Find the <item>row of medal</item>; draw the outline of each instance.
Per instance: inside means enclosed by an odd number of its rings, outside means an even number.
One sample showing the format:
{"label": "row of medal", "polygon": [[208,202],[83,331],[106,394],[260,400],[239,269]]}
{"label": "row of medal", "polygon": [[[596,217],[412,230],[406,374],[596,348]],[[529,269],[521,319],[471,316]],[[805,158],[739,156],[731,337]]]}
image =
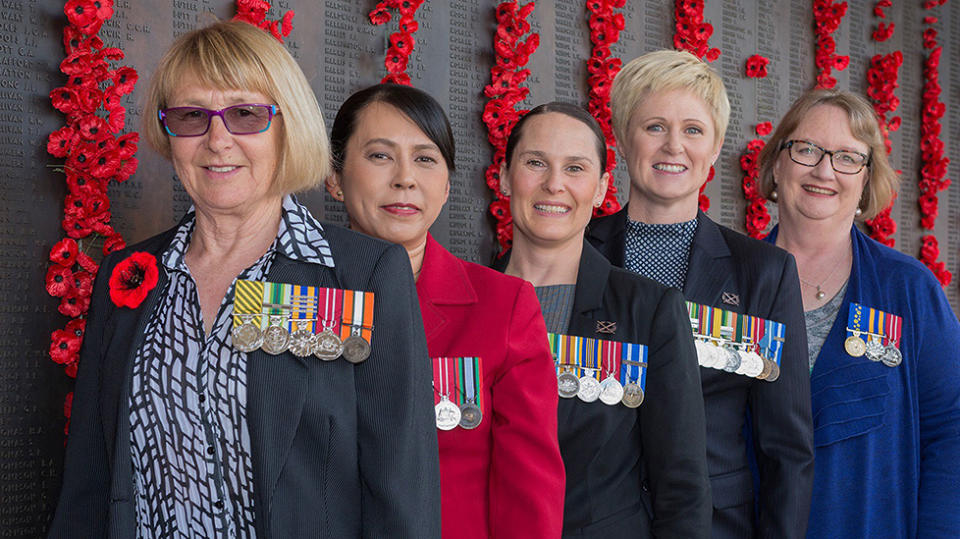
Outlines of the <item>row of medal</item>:
{"label": "row of medal", "polygon": [[785,330],[784,324],[749,315],[733,312],[710,306],[687,302],[699,363],[703,367],[711,368],[772,382],[779,378]]}
{"label": "row of medal", "polygon": [[644,398],[648,349],[645,345],[550,333],[548,336],[551,350],[555,358],[558,381],[559,396],[563,398],[578,398],[586,403],[599,401],[612,406],[619,404],[632,408],[639,407]]}
{"label": "row of medal", "polygon": [[847,328],[847,336],[844,342],[845,351],[852,357],[865,357],[869,360],[882,363],[890,367],[896,367],[902,363],[902,354],[898,347],[902,334],[902,317],[855,303],[851,303],[849,308]]}
{"label": "row of medal", "polygon": [[481,398],[482,377],[481,358],[477,357],[432,357],[436,424],[438,429],[448,431],[458,427],[469,430],[479,426],[483,418]]}
{"label": "row of medal", "polygon": [[245,280],[238,280],[235,289],[232,337],[234,347],[247,353],[260,349],[269,354],[276,355],[289,351],[298,357],[314,356],[325,361],[332,361],[342,356],[350,363],[360,363],[369,357],[373,326],[373,293],[368,292]]}

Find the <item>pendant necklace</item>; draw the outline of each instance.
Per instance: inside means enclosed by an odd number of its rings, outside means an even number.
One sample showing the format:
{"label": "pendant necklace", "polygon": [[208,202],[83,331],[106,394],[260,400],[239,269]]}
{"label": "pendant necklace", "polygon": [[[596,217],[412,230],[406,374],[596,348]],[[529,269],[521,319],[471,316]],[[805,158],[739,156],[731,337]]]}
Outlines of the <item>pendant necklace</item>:
{"label": "pendant necklace", "polygon": [[802,284],[807,286],[816,288],[816,292],[815,296],[817,300],[821,300],[825,297],[825,292],[821,290],[822,285],[826,283],[832,276],[845,259],[847,257],[842,257],[834,266],[828,276],[821,281],[820,284],[813,284],[808,282],[801,278],[799,279]]}

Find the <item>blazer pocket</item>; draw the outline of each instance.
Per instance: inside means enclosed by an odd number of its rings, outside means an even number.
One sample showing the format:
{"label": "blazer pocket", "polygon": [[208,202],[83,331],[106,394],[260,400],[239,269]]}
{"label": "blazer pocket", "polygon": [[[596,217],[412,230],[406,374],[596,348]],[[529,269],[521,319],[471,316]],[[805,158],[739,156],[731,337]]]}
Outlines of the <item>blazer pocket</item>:
{"label": "blazer pocket", "polygon": [[710,477],[711,491],[713,507],[720,510],[739,506],[753,502],[753,477],[748,467],[740,470]]}
{"label": "blazer pocket", "polygon": [[819,373],[811,379],[811,389],[815,447],[821,447],[866,434],[883,426],[887,397],[890,392],[889,376],[893,370],[881,363],[860,359],[851,359],[851,361],[829,371]]}

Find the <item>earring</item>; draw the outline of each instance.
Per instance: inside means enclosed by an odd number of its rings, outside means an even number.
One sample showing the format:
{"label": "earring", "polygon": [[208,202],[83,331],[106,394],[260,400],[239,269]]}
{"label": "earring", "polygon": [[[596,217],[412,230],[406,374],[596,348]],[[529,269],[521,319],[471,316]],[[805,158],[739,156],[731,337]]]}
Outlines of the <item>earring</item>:
{"label": "earring", "polygon": [[863,212],[861,208],[858,207],[855,212],[855,215],[858,216],[862,215]]}
{"label": "earring", "polygon": [[342,190],[338,189],[336,193],[336,197],[339,199],[343,198],[343,194]]}
{"label": "earring", "polygon": [[776,190],[775,189],[771,192],[770,196],[771,200],[776,201],[777,201],[778,197],[778,194]]}

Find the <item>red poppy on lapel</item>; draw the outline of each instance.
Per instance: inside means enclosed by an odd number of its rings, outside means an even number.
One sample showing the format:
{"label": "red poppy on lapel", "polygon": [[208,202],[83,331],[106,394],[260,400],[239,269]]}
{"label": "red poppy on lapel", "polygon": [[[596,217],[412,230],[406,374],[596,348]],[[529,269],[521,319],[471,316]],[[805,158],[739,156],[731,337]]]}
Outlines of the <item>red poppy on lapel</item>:
{"label": "red poppy on lapel", "polygon": [[159,273],[155,257],[150,254],[143,252],[134,252],[115,267],[109,280],[110,298],[117,306],[122,307],[137,308],[156,285],[158,281]]}

